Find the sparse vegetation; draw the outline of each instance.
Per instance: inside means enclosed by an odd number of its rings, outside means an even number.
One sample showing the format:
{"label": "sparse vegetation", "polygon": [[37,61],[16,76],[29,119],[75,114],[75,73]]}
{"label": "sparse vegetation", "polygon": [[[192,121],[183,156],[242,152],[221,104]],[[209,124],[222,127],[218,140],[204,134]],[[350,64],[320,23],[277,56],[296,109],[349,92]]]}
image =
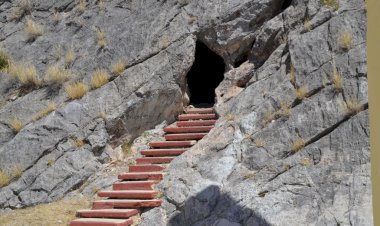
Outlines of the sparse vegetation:
{"label": "sparse vegetation", "polygon": [[9,63],[7,72],[15,79],[19,81],[22,85],[23,86],[32,87],[36,87],[40,85],[40,80],[38,76],[37,71],[34,65],[29,65],[24,63],[20,63],[16,64],[11,62],[12,63]]}
{"label": "sparse vegetation", "polygon": [[121,145],[121,148],[123,153],[125,157],[130,157],[132,154],[132,144],[128,143],[124,143],[126,144]]}
{"label": "sparse vegetation", "polygon": [[42,35],[43,35],[43,27],[39,24],[38,24],[32,20],[31,19],[27,19],[25,23],[25,25],[24,29],[29,35],[29,40],[33,40]]}
{"label": "sparse vegetation", "polygon": [[251,171],[253,172],[248,173],[245,175],[244,175],[243,179],[246,180],[254,177],[257,173],[256,171]]}
{"label": "sparse vegetation", "polygon": [[10,180],[10,179],[9,175],[5,172],[6,171],[0,170],[0,188],[5,186],[9,184]]}
{"label": "sparse vegetation", "polygon": [[326,6],[334,10],[335,11],[339,9],[339,0],[321,0],[322,5]]}
{"label": "sparse vegetation", "polygon": [[24,126],[22,122],[19,118],[15,117],[10,121],[10,124],[9,124],[12,129],[16,132],[19,132]]}
{"label": "sparse vegetation", "polygon": [[125,70],[126,66],[125,60],[124,60],[121,59],[117,61],[112,64],[111,67],[112,74],[116,75],[117,76],[121,75],[121,73]]}
{"label": "sparse vegetation", "polygon": [[62,53],[62,47],[59,45],[55,45],[53,48],[53,55],[55,60],[57,61],[61,59]]}
{"label": "sparse vegetation", "polygon": [[49,66],[46,72],[45,78],[44,79],[48,84],[52,84],[61,85],[68,80],[73,77],[71,72],[67,70],[56,65],[51,65],[53,66]]}
{"label": "sparse vegetation", "polygon": [[70,84],[65,87],[65,90],[68,95],[70,99],[78,99],[85,95],[86,94],[88,90],[88,86],[82,82],[77,82]]}
{"label": "sparse vegetation", "polygon": [[74,51],[72,49],[68,49],[65,55],[65,66],[67,67],[71,65],[74,61],[76,56],[75,55]]}
{"label": "sparse vegetation", "polygon": [[296,81],[295,70],[294,65],[292,64],[290,65],[289,78],[290,82],[294,85]]}
{"label": "sparse vegetation", "polygon": [[164,49],[168,47],[170,44],[170,39],[168,35],[166,34],[165,34],[161,37],[160,42],[160,47]]}
{"label": "sparse vegetation", "polygon": [[352,48],[353,44],[353,38],[351,33],[347,31],[341,33],[338,39],[338,43],[341,48],[345,50],[348,50]]}
{"label": "sparse vegetation", "polygon": [[188,22],[189,24],[193,24],[196,20],[197,22],[198,17],[194,16],[190,16],[192,17],[189,17]]}
{"label": "sparse vegetation", "polygon": [[105,47],[106,43],[106,36],[105,32],[99,29],[98,31],[97,29],[97,42],[100,49],[101,47],[101,49]]}
{"label": "sparse vegetation", "polygon": [[312,24],[309,18],[307,16],[304,21],[304,27],[307,31],[311,31],[312,27]]}
{"label": "sparse vegetation", "polygon": [[306,167],[308,167],[312,165],[313,164],[312,160],[311,160],[308,158],[303,158],[302,160],[301,158],[300,164]]}
{"label": "sparse vegetation", "polygon": [[47,164],[50,168],[53,164],[54,166],[55,160],[54,159],[50,159],[47,161]]}
{"label": "sparse vegetation", "polygon": [[98,88],[102,86],[108,82],[108,78],[109,78],[107,71],[102,69],[97,69],[93,74],[91,81],[91,87],[94,89]]}
{"label": "sparse vegetation", "polygon": [[73,143],[75,147],[79,148],[83,146],[84,146],[85,142],[84,143],[84,139],[75,137],[73,139]]}
{"label": "sparse vegetation", "polygon": [[254,142],[256,146],[256,147],[260,148],[265,146],[266,143],[265,142],[262,138],[256,138],[254,141]]}
{"label": "sparse vegetation", "polygon": [[104,0],[98,0],[97,6],[98,5],[100,9],[100,10],[104,10],[105,9],[105,5]]}
{"label": "sparse vegetation", "polygon": [[96,194],[97,193],[102,189],[97,186],[92,186],[91,190],[92,192],[92,193]]}
{"label": "sparse vegetation", "polygon": [[21,177],[23,172],[21,166],[17,165],[18,166],[14,166],[11,171],[12,178],[17,178]]}
{"label": "sparse vegetation", "polygon": [[229,113],[228,114],[227,113],[225,117],[227,121],[233,121],[235,118],[233,114]]}
{"label": "sparse vegetation", "polygon": [[56,24],[60,21],[60,13],[57,11],[56,10],[53,14],[53,23]]}
{"label": "sparse vegetation", "polygon": [[31,0],[20,0],[19,3],[19,8],[25,13],[30,13],[32,10],[32,5],[30,1]]}
{"label": "sparse vegetation", "polygon": [[280,104],[280,108],[276,113],[277,115],[281,117],[282,116],[289,116],[290,114],[291,104],[285,101],[282,101]]}
{"label": "sparse vegetation", "polygon": [[5,52],[1,50],[0,51],[0,71],[6,70],[8,68],[10,59],[9,55]]}
{"label": "sparse vegetation", "polygon": [[297,152],[302,149],[305,145],[305,141],[301,138],[297,138],[297,139],[293,141],[292,146],[291,148],[292,152]]}
{"label": "sparse vegetation", "polygon": [[333,67],[333,71],[332,80],[334,86],[337,91],[342,91],[343,89],[343,77],[341,73],[339,72],[338,71],[334,63]]}
{"label": "sparse vegetation", "polygon": [[181,5],[179,6],[184,6],[190,3],[192,1],[190,0],[177,0],[177,2]]}
{"label": "sparse vegetation", "polygon": [[15,7],[13,9],[11,13],[10,19],[15,20],[19,20],[26,14],[27,14],[31,13],[32,9],[32,4],[31,6],[30,0],[21,0],[17,3],[19,4]]}
{"label": "sparse vegetation", "polygon": [[275,113],[271,111],[269,111],[265,113],[264,116],[262,120],[262,124],[264,127],[268,125],[270,123],[275,119]]}
{"label": "sparse vegetation", "polygon": [[107,116],[106,112],[103,111],[99,113],[99,117],[105,120],[106,120]]}
{"label": "sparse vegetation", "polygon": [[84,0],[79,0],[78,10],[80,13],[84,13],[86,9],[86,1]]}
{"label": "sparse vegetation", "polygon": [[296,96],[298,100],[303,100],[306,96],[308,92],[308,90],[307,86],[302,86],[296,89]]}
{"label": "sparse vegetation", "polygon": [[359,99],[353,98],[346,101],[346,110],[348,115],[352,115],[356,114],[364,109],[363,108],[363,107],[358,100]]}
{"label": "sparse vegetation", "polygon": [[39,112],[33,117],[33,121],[36,121],[44,117],[50,113],[56,110],[56,106],[54,102],[51,102],[46,106],[47,107],[43,109]]}
{"label": "sparse vegetation", "polygon": [[280,38],[280,43],[283,44],[287,44],[288,42],[288,35],[287,34],[283,34]]}

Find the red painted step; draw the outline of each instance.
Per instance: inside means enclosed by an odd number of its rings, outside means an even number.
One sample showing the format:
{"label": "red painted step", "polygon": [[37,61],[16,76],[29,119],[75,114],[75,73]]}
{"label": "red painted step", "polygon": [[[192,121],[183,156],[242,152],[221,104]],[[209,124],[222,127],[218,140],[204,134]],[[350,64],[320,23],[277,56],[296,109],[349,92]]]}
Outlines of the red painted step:
{"label": "red painted step", "polygon": [[145,165],[135,165],[129,166],[129,172],[157,172],[165,170],[167,168],[163,165],[157,165],[147,164]]}
{"label": "red painted step", "polygon": [[185,133],[183,134],[171,134],[165,135],[165,139],[168,141],[181,140],[199,140],[203,138],[208,133]]}
{"label": "red painted step", "polygon": [[164,173],[156,172],[135,172],[133,173],[123,173],[118,175],[118,179],[125,180],[162,180],[164,175]]}
{"label": "red painted step", "polygon": [[208,119],[214,119],[216,118],[216,114],[183,114],[178,116],[178,120],[183,121],[191,120]]}
{"label": "red painted step", "polygon": [[147,181],[128,181],[114,182],[112,186],[113,190],[153,190],[155,184],[156,184],[160,181],[149,180]]}
{"label": "red painted step", "polygon": [[151,149],[149,150],[145,150],[141,151],[141,154],[147,156],[176,156],[181,154],[185,152],[188,149]]}
{"label": "red painted step", "polygon": [[102,191],[98,192],[98,196],[101,197],[115,198],[126,199],[152,199],[156,197],[160,194],[160,192],[152,190],[127,190],[123,191]]}
{"label": "red painted step", "polygon": [[196,142],[197,141],[154,141],[156,142],[151,142],[149,143],[150,147],[155,148],[160,148],[177,147],[189,147],[193,146]]}
{"label": "red painted step", "polygon": [[99,209],[97,210],[81,210],[77,211],[77,215],[81,217],[92,218],[128,218],[132,216],[136,215],[140,212],[136,209]]}
{"label": "red painted step", "polygon": [[207,114],[214,113],[214,109],[212,108],[191,108],[184,111],[188,114]]}
{"label": "red painted step", "polygon": [[173,157],[145,157],[141,158],[137,158],[136,160],[136,164],[158,164],[169,163],[175,158]]}
{"label": "red painted step", "polygon": [[189,133],[204,132],[208,132],[215,126],[193,126],[191,127],[168,127],[164,128],[164,131],[168,133]]}
{"label": "red painted step", "polygon": [[215,124],[217,120],[200,120],[196,121],[177,121],[176,124],[178,127],[182,127],[199,126],[208,126],[213,125]]}
{"label": "red painted step", "polygon": [[161,206],[162,200],[157,199],[145,200],[124,199],[108,199],[106,200],[102,200],[94,201],[93,204],[93,209],[102,209],[123,208],[130,208],[149,207],[156,207]]}
{"label": "red painted step", "polygon": [[131,219],[111,219],[91,218],[79,218],[81,219],[76,219],[72,221],[71,220],[70,226],[128,226],[133,224],[133,220]]}

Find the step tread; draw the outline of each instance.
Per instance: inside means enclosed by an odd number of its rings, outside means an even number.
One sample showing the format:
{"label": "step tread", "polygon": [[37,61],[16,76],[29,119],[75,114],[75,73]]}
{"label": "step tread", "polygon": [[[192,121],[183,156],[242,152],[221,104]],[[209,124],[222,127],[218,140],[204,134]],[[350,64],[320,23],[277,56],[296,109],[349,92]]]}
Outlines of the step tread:
{"label": "step tread", "polygon": [[212,108],[188,108],[190,109],[186,109],[185,112],[188,113],[213,113],[214,111],[214,109]]}
{"label": "step tread", "polygon": [[[106,200],[98,200],[93,202],[93,208],[96,209],[103,209],[106,207],[112,208],[117,207],[115,208],[121,207],[119,208],[130,207],[156,207],[161,205],[163,200],[159,199],[112,199],[108,199]],[[96,208],[99,207],[101,208]]]}
{"label": "step tread", "polygon": [[184,126],[180,127],[176,126],[168,127],[164,128],[164,131],[168,133],[180,133],[185,132],[189,133],[196,132],[207,132],[211,130],[211,129],[215,127],[213,125],[211,125],[206,126]]}
{"label": "step tread", "polygon": [[97,218],[101,218],[105,217],[112,218],[128,218],[132,216],[136,215],[140,212],[136,209],[96,209],[98,210],[90,209],[85,209],[81,210],[78,210],[77,213],[80,217]]}
{"label": "step tread", "polygon": [[149,143],[149,146],[154,148],[159,147],[188,147],[194,145],[196,142],[196,140],[188,140],[184,141],[154,141]]}
{"label": "step tread", "polygon": [[216,114],[212,113],[213,114],[182,114],[178,116],[178,120],[181,121],[185,121],[197,119],[214,119],[216,118]]}
{"label": "step tread", "polygon": [[187,151],[189,149],[149,149],[147,150],[143,150],[140,152],[142,155],[149,156],[176,156],[181,154]]}
{"label": "step tread", "polygon": [[93,226],[101,225],[102,226],[128,226],[132,224],[134,220],[130,219],[118,219],[98,218],[79,218],[72,221],[71,220],[70,226],[84,225]]}
{"label": "step tread", "polygon": [[98,196],[101,197],[120,198],[125,198],[144,199],[148,199],[153,198],[159,194],[161,193],[159,191],[151,190],[117,190],[115,191],[102,191],[98,192]]}

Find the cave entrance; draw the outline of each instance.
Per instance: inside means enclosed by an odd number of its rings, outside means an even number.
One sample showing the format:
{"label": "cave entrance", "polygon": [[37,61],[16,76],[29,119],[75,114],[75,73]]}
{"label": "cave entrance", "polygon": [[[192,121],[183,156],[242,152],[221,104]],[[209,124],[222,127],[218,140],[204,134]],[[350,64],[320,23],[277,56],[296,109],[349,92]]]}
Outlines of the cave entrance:
{"label": "cave entrance", "polygon": [[224,77],[225,66],[224,61],[221,57],[212,51],[204,44],[200,42],[196,42],[195,60],[187,76],[187,82],[189,90],[190,100],[190,104],[196,107],[212,107],[215,102],[215,90],[220,83]]}

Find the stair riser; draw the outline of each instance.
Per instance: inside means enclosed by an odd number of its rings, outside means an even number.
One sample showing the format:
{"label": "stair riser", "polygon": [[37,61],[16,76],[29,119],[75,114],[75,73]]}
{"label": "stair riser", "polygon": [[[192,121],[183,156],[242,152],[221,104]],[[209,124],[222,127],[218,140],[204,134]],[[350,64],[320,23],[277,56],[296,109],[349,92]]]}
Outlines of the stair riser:
{"label": "stair riser", "polygon": [[99,212],[90,212],[92,211],[84,212],[79,212],[77,215],[81,217],[90,218],[115,218],[126,219],[130,217],[138,214],[138,211],[136,210],[132,211],[130,211],[126,213],[120,212],[109,212],[105,211]]}
{"label": "stair riser", "polygon": [[165,140],[169,141],[184,140],[198,140],[202,139],[205,135],[186,135],[180,134],[176,135],[172,134],[173,135],[165,135]]}
{"label": "stair riser", "polygon": [[110,223],[94,222],[91,221],[87,222],[78,222],[72,221],[70,224],[70,226],[128,226],[132,225],[133,221],[131,220],[126,220],[126,222],[124,223]]}
{"label": "stair riser", "polygon": [[210,114],[214,113],[214,110],[211,108],[207,109],[192,109],[186,110],[186,113],[189,114]]}
{"label": "stair riser", "polygon": [[129,172],[159,172],[165,170],[165,167],[159,166],[142,166],[137,165],[133,166],[129,166]]}
{"label": "stair riser", "polygon": [[158,156],[156,157],[165,156],[177,156],[185,152],[186,152],[186,150],[170,151],[162,151],[158,149],[159,150],[149,151],[150,150],[141,151],[141,154],[147,156]]}
{"label": "stair riser", "polygon": [[163,175],[157,174],[159,175],[142,175],[144,176],[138,175],[120,175],[119,174],[118,179],[123,180],[161,180],[163,179]]}
{"label": "stair riser", "polygon": [[208,132],[214,127],[210,126],[206,126],[202,127],[168,127],[163,130],[167,133],[189,133],[204,132]]}
{"label": "stair riser", "polygon": [[179,115],[178,118],[179,121],[197,120],[204,119],[202,120],[207,119],[215,119],[216,117],[216,115],[214,114],[197,114],[193,115]]}
{"label": "stair riser", "polygon": [[153,184],[113,184],[112,186],[113,190],[153,190],[154,186]]}
{"label": "stair riser", "polygon": [[164,164],[169,163],[173,160],[172,158],[168,158],[164,159],[165,158],[159,159],[153,159],[143,158],[139,158],[141,159],[136,159],[136,164]]}
{"label": "stair riser", "polygon": [[196,142],[186,141],[179,141],[177,142],[153,142],[149,143],[150,147],[155,148],[168,148],[172,147],[175,148],[190,147],[194,145],[195,143]]}
{"label": "stair riser", "polygon": [[133,194],[98,194],[99,197],[115,198],[118,199],[152,199],[160,193],[158,192],[151,194],[143,194],[139,193]]}
{"label": "stair riser", "polygon": [[93,209],[103,209],[122,208],[131,208],[150,207],[157,207],[161,206],[162,201],[152,201],[148,202],[137,202],[119,203],[112,203],[94,202],[93,205]]}
{"label": "stair riser", "polygon": [[215,124],[216,122],[216,120],[206,120],[202,121],[180,121],[176,122],[176,126],[181,127],[199,126],[211,126]]}

